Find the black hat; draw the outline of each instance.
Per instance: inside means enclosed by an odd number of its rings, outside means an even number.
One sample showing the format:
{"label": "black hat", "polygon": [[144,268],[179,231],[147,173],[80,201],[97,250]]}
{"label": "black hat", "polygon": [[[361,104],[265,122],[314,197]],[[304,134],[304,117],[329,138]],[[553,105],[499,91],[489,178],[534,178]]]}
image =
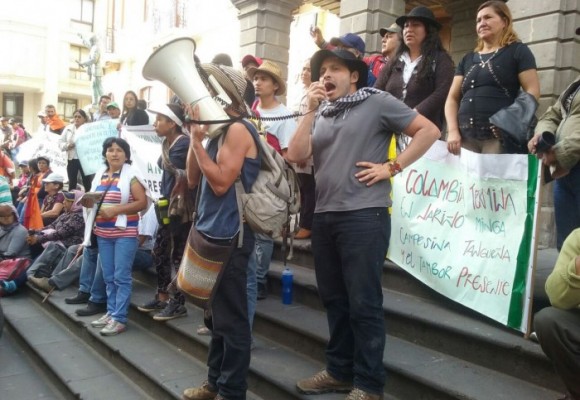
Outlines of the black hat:
{"label": "black hat", "polygon": [[314,83],[320,79],[320,68],[325,59],[329,57],[337,57],[343,61],[350,68],[354,68],[359,74],[359,78],[356,85],[357,89],[359,89],[367,85],[368,75],[368,68],[365,62],[359,59],[351,52],[347,50],[339,48],[336,48],[332,50],[319,50],[312,56],[310,64],[311,66],[311,79]]}
{"label": "black hat", "polygon": [[411,18],[419,20],[426,24],[429,24],[433,26],[437,29],[441,29],[441,23],[437,22],[433,13],[430,9],[424,6],[419,6],[414,8],[406,15],[400,17],[396,19],[396,24],[403,28],[406,21]]}

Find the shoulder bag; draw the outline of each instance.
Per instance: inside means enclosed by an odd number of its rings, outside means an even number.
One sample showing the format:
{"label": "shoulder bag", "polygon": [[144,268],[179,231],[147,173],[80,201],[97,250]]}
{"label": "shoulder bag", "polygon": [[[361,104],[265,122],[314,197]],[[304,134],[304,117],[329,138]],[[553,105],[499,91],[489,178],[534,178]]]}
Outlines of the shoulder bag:
{"label": "shoulder bag", "polygon": [[215,291],[219,286],[219,282],[223,274],[226,265],[230,258],[236,243],[236,237],[229,241],[213,241],[207,238],[196,229],[195,222],[201,191],[201,176],[198,184],[193,216],[193,223],[189,233],[184,252],[176,278],[178,289],[184,294],[190,297],[193,303],[209,311]]}

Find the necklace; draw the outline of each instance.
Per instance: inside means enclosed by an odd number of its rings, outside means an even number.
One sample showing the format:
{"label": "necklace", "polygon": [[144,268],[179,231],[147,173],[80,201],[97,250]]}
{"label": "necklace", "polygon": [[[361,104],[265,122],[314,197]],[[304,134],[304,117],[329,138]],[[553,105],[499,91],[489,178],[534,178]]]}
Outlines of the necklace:
{"label": "necklace", "polygon": [[498,52],[499,48],[495,50],[495,51],[485,62],[482,57],[481,52],[478,52],[480,62],[479,64],[482,69],[486,67],[487,64],[488,66],[490,62],[495,56]]}

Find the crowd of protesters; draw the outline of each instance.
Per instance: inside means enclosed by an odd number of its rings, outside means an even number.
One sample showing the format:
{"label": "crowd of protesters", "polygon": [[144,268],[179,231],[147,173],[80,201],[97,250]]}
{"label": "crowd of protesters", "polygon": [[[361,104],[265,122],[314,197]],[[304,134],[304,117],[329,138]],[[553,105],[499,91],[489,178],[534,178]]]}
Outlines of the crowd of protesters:
{"label": "crowd of protesters", "polygon": [[[16,162],[20,147],[30,136],[17,120],[1,117],[3,138],[0,165],[0,255],[3,260],[29,258],[31,266],[10,280],[0,280],[0,294],[11,294],[27,281],[43,291],[60,290],[78,278],[79,292],[65,302],[87,306],[75,312],[80,316],[99,315],[89,324],[105,336],[118,335],[127,329],[133,269],[148,268],[156,270],[158,285],[150,300],[137,308],[159,322],[187,316],[186,300],[174,282],[191,231],[220,244],[236,243],[240,230],[245,233],[223,268],[227,271],[216,286],[200,334],[211,335],[208,359],[208,380],[201,386],[184,390],[183,399],[245,399],[252,341],[251,332],[257,301],[269,294],[268,271],[275,241],[267,235],[255,234],[245,222],[241,228],[234,186],[238,177],[247,190],[254,184],[260,167],[259,134],[248,118],[275,117],[261,121],[266,140],[299,174],[302,203],[295,236],[297,240],[311,239],[319,294],[328,315],[330,338],[327,346],[325,370],[296,382],[299,393],[346,392],[348,400],[381,400],[386,380],[383,359],[385,335],[381,274],[390,239],[390,179],[417,161],[439,139],[446,140],[449,153],[460,155],[462,149],[484,154],[516,153],[500,129],[488,120],[499,110],[513,103],[521,90],[538,100],[540,88],[534,55],[514,31],[511,13],[505,2],[492,0],[482,3],[476,14],[477,44],[455,67],[439,36],[441,26],[430,9],[419,5],[380,31],[382,43],[381,53],[368,56],[364,41],[352,32],[326,41],[317,26],[310,31],[314,42],[320,49],[303,62],[300,95],[287,108],[283,101],[287,86],[279,64],[248,54],[241,61],[242,69],[235,69],[228,54],[218,54],[211,63],[197,66],[215,78],[232,101],[224,110],[234,120],[208,141],[205,128],[197,124],[200,110],[174,97],[170,103],[143,109],[135,92],[127,90],[120,106],[108,95],[101,96],[96,113],[75,110],[71,124],[65,124],[51,104],[38,113],[44,132],[60,135],[59,148],[66,154],[67,178],[53,171],[48,156]],[[543,312],[538,327],[539,342],[555,363],[573,399],[580,399],[578,359],[567,357],[580,351],[578,336],[565,340],[557,339],[558,318],[565,318],[571,331],[580,327],[579,315],[566,312],[580,305],[577,283],[580,279],[578,172],[580,157],[577,123],[580,108],[577,96],[580,82],[578,78],[541,118],[529,143],[529,152],[534,154],[542,131],[555,135],[554,146],[538,155],[546,166],[559,171],[554,188],[558,248],[564,250],[557,265],[558,275],[548,282],[555,312]],[[122,138],[108,138],[102,145],[103,168],[94,175],[85,175],[75,145],[75,136],[85,123],[117,118],[120,126],[153,124],[162,142],[158,166],[162,172],[161,194],[173,212],[170,219],[151,220],[153,199],[139,169],[132,165],[130,145]],[[397,141],[396,158],[387,158],[393,138]]]}

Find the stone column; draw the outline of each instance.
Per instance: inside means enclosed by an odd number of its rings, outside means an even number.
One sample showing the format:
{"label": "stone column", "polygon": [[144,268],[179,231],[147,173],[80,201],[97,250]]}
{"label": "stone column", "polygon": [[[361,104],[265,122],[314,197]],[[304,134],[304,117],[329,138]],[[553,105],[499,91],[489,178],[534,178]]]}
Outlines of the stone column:
{"label": "stone column", "polygon": [[477,37],[476,32],[476,17],[477,11],[480,1],[470,1],[458,0],[449,4],[445,7],[447,12],[452,18],[451,23],[452,27],[451,36],[452,37],[449,51],[456,66],[465,54],[473,50],[476,44]]}
{"label": "stone column", "polygon": [[536,58],[541,88],[541,95],[539,113],[544,112],[556,99],[569,83],[573,81],[578,74],[580,66],[580,49],[579,36],[575,35],[576,28],[580,26],[580,4],[575,1],[569,2],[514,0],[510,0],[508,4],[514,17],[514,26],[522,41],[528,45]]}
{"label": "stone column", "polygon": [[290,28],[293,17],[291,12],[300,6],[302,0],[279,0],[275,1],[259,0],[232,0],[232,4],[240,11],[239,17],[241,29],[240,44],[241,49],[240,53],[242,57],[246,54],[250,54],[273,61],[280,65],[286,80],[287,76],[287,69],[289,58]]}
{"label": "stone column", "polygon": [[342,0],[340,7],[340,15],[341,21],[340,30],[340,34],[353,33],[357,34],[364,40],[367,54],[380,53],[381,49],[381,38],[379,32],[380,28],[387,27],[393,23],[397,17],[405,14],[405,0]]}

